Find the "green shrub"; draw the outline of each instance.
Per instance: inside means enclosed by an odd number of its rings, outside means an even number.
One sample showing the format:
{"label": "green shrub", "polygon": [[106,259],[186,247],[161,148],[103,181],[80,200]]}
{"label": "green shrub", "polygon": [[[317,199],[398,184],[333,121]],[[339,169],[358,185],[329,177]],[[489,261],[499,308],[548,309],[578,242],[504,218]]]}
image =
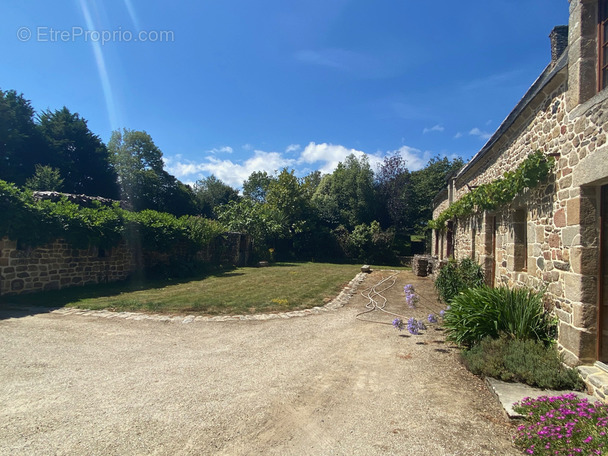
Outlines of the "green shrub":
{"label": "green shrub", "polygon": [[585,387],[576,369],[567,367],[562,362],[554,346],[547,346],[536,340],[521,340],[503,336],[498,339],[487,337],[469,350],[462,352],[461,356],[466,367],[475,374],[490,377],[509,382],[519,382],[545,389],[568,389],[581,390]]}
{"label": "green shrub", "polygon": [[171,214],[148,210],[137,212],[132,212],[122,209],[116,204],[111,207],[101,206],[90,208],[82,207],[65,199],[56,202],[48,201],[35,201],[31,191],[24,191],[12,184],[0,180],[0,213],[8,215],[0,218],[0,237],[6,236],[31,247],[36,247],[58,238],[63,238],[77,248],[86,248],[96,246],[105,248],[116,246],[123,239],[133,246],[160,252],[168,252],[179,243],[192,250],[201,249],[226,229],[221,223],[199,217],[185,216],[178,218]]}
{"label": "green shrub", "polygon": [[447,265],[441,269],[435,282],[435,286],[438,292],[440,298],[444,303],[448,303],[462,291],[470,288],[482,286],[484,283],[484,276],[482,268],[472,258],[465,258],[458,262],[454,260],[450,260]]}
{"label": "green shrub", "polygon": [[545,311],[542,300],[543,293],[525,289],[492,288],[485,286],[463,291],[451,301],[450,309],[446,312],[444,320],[448,339],[453,341],[462,346],[471,346],[487,337],[497,338],[502,334],[521,340],[529,339],[538,340],[548,344],[552,339],[552,328],[550,315]]}

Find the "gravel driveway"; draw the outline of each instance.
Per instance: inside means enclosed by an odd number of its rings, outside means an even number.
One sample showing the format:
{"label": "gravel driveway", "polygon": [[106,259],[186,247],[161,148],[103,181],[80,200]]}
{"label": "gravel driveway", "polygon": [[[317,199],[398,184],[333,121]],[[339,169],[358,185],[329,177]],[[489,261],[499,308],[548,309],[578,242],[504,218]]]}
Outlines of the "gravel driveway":
{"label": "gravel driveway", "polygon": [[[372,455],[519,455],[509,441],[513,429],[485,385],[458,364],[455,350],[443,342],[443,332],[432,327],[422,335],[407,337],[390,326],[360,321],[354,317],[365,309],[367,300],[357,294],[344,308],[318,315],[278,320],[182,323],[93,317],[47,313],[24,316],[0,310],[0,454],[13,455]],[[413,313],[403,303],[403,284],[414,283],[428,306],[435,305],[430,282],[403,271],[386,295],[392,311]],[[389,273],[375,272],[364,281],[363,288],[379,281]],[[417,317],[424,318],[428,309],[419,308]],[[379,320],[380,316],[366,313],[364,317]]]}

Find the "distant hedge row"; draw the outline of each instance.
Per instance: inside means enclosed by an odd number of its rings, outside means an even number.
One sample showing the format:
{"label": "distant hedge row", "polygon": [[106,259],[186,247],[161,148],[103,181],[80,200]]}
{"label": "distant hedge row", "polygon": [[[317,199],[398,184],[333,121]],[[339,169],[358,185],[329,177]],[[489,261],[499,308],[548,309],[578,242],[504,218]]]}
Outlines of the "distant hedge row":
{"label": "distant hedge row", "polygon": [[7,236],[11,239],[32,247],[40,246],[61,237],[77,248],[86,248],[93,246],[108,248],[115,246],[123,239],[130,245],[153,251],[166,252],[179,244],[195,250],[203,249],[212,240],[225,231],[225,227],[218,222],[199,217],[189,216],[176,217],[170,214],[149,210],[138,212],[131,212],[120,208],[117,203],[109,208],[98,203],[92,208],[85,208],[64,199],[57,202],[45,201],[36,201],[30,191],[21,189],[13,184],[0,180],[0,237]]}

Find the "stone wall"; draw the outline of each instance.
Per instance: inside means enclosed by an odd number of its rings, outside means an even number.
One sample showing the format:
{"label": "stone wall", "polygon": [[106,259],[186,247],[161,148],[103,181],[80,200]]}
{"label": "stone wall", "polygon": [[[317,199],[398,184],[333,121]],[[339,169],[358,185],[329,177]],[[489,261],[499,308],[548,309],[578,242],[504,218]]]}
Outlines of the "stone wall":
{"label": "stone wall", "polygon": [[[564,75],[558,75],[527,107],[487,153],[454,182],[455,201],[475,187],[490,182],[513,170],[532,152],[540,150],[556,159],[556,165],[548,182],[519,196],[509,205],[491,213],[480,214],[457,221],[454,231],[455,258],[472,256],[485,268],[489,284],[527,287],[546,290],[547,304],[553,308],[560,321],[559,345],[568,363],[576,364],[596,360],[598,287],[597,280],[599,248],[599,186],[608,182],[608,150],[606,134],[608,130],[608,103],[605,96],[598,97],[570,112],[566,107],[567,86]],[[447,200],[436,208],[436,217],[446,205]]]}
{"label": "stone wall", "polygon": [[5,237],[0,240],[0,295],[6,295],[36,292],[97,283],[103,283],[124,280],[133,272],[135,263],[131,251],[123,244],[106,251],[101,251],[97,248],[91,248],[87,250],[75,249],[63,240],[57,240],[49,244],[33,249],[18,249],[16,241],[12,241]]}
{"label": "stone wall", "polygon": [[138,271],[164,265],[168,266],[178,261],[189,262],[193,261],[220,264],[246,265],[248,261],[251,248],[250,236],[239,233],[226,233],[212,242],[205,250],[193,252],[184,247],[179,247],[168,253],[145,251],[137,251],[128,247],[123,243],[110,249],[101,249],[94,247],[87,249],[75,249],[63,240],[59,239],[46,245],[35,248],[19,248],[18,243],[5,237],[0,239],[0,296],[37,292],[83,285],[121,281]]}

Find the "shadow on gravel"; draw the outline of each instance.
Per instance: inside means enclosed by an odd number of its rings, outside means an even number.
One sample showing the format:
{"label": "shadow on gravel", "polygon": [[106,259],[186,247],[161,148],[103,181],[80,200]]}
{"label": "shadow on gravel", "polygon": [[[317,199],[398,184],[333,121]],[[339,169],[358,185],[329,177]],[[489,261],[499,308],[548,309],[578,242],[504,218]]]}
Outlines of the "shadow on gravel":
{"label": "shadow on gravel", "polygon": [[17,318],[22,318],[35,315],[48,313],[61,307],[51,307],[29,306],[23,306],[0,303],[0,320],[12,319]]}
{"label": "shadow on gravel", "polygon": [[62,308],[71,303],[90,298],[118,296],[122,293],[144,290],[159,289],[169,286],[202,280],[211,277],[234,277],[244,275],[238,272],[235,267],[216,267],[197,271],[195,274],[177,278],[161,277],[154,275],[134,277],[126,281],[102,284],[88,285],[21,295],[0,297],[0,320],[12,318],[19,318],[46,313]]}

